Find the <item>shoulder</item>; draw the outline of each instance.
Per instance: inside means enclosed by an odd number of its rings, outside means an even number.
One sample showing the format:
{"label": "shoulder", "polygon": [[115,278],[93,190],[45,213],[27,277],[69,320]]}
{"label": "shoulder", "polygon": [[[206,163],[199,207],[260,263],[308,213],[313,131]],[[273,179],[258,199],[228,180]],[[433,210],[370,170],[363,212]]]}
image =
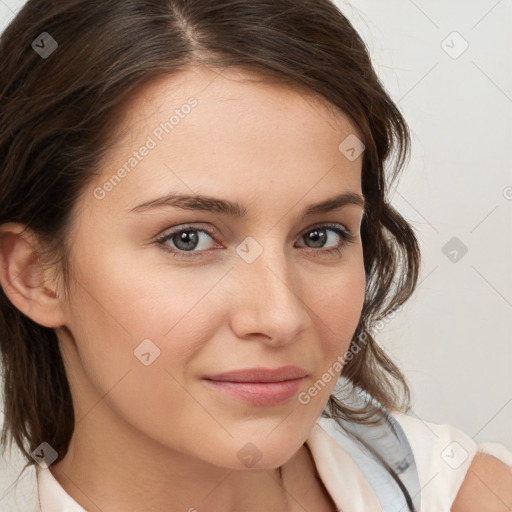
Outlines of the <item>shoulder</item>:
{"label": "shoulder", "polygon": [[[507,504],[507,492],[512,493],[512,454],[507,448],[497,443],[484,443],[480,445],[466,433],[450,425],[427,422],[414,415],[395,412],[391,415],[398,421],[404,430],[414,453],[422,489],[422,502],[428,510],[450,510],[454,512],[492,512],[500,510],[511,510],[503,504],[503,508],[482,508],[482,502],[490,507],[488,497],[492,491],[482,492],[486,484],[495,477],[499,480],[496,489],[503,494],[503,498]],[[495,451],[500,460],[485,451]],[[477,496],[480,501],[478,506],[475,500]]]}
{"label": "shoulder", "polygon": [[501,460],[488,453],[481,451],[474,458],[452,506],[451,512],[503,512],[512,510],[512,467],[507,465]]}

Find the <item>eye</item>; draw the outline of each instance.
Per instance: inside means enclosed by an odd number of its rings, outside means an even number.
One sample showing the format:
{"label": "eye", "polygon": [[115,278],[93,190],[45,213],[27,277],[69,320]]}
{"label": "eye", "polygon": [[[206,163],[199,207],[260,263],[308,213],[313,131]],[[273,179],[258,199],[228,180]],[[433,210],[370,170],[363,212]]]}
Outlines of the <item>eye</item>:
{"label": "eye", "polygon": [[[203,251],[209,250],[203,246],[205,245],[204,239],[209,237],[213,239],[214,232],[206,229],[189,226],[181,226],[173,230],[157,240],[156,243],[164,246],[164,249],[180,257],[195,257],[200,255],[195,249],[199,249]],[[172,242],[176,247],[169,247],[167,242]],[[205,235],[207,236],[199,236],[199,234]],[[193,253],[191,254],[183,254],[185,253]]]}
{"label": "eye", "polygon": [[341,254],[346,244],[352,243],[356,241],[356,237],[351,232],[337,224],[324,224],[313,228],[309,228],[301,238],[304,240],[309,240],[316,247],[324,245],[329,237],[326,233],[330,232],[334,232],[339,240],[334,247],[322,250],[323,251],[315,251],[325,254]]}
{"label": "eye", "polygon": [[[164,235],[155,241],[156,244],[161,246],[176,257],[190,258],[199,257],[205,252],[209,251],[208,244],[208,238],[212,239],[217,234],[216,231],[202,227],[200,228],[186,225],[177,227]],[[313,252],[328,255],[332,253],[341,254],[342,250],[346,244],[355,242],[357,237],[344,228],[337,224],[324,224],[308,229],[300,238],[304,240],[308,240],[314,247],[309,247]],[[329,238],[334,238],[335,245],[331,248],[323,249]],[[328,232],[335,233],[335,237],[329,237]]]}

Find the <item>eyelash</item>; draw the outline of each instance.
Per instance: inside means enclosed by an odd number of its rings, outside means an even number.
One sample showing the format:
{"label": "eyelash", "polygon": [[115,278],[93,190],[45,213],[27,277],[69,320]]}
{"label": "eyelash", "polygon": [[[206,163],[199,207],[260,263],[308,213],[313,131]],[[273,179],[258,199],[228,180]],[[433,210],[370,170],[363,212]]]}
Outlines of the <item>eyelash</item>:
{"label": "eyelash", "polygon": [[[184,225],[162,236],[155,241],[157,245],[162,246],[162,249],[173,254],[176,258],[183,258],[187,259],[200,257],[210,250],[198,251],[185,251],[168,247],[165,243],[176,235],[185,232],[201,232],[207,234],[213,239],[216,233],[207,229]],[[310,248],[313,252],[321,252],[328,255],[342,255],[345,245],[356,242],[357,237],[347,230],[340,227],[336,224],[325,223],[307,229],[302,236],[303,236],[317,229],[327,228],[339,235],[342,241],[338,246],[326,250]]]}

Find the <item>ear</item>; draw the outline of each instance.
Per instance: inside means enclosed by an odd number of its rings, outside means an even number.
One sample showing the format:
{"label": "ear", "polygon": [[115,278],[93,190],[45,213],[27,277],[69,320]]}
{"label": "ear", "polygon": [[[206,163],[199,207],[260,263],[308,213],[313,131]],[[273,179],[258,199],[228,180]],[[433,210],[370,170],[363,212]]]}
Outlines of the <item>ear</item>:
{"label": "ear", "polygon": [[58,327],[64,324],[64,316],[60,300],[50,280],[50,275],[48,269],[45,271],[38,254],[39,243],[36,235],[23,224],[15,223],[5,223],[0,226],[0,283],[6,295],[15,307],[35,322],[46,327]]}

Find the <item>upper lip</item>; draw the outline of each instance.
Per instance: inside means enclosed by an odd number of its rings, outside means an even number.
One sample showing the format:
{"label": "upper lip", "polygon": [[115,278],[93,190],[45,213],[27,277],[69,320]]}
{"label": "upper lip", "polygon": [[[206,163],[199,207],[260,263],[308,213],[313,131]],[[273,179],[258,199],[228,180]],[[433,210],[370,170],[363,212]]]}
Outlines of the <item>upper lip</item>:
{"label": "upper lip", "polygon": [[297,379],[305,377],[308,373],[305,369],[295,366],[283,366],[283,367],[272,369],[262,367],[246,369],[236,370],[213,375],[208,375],[202,378],[209,380],[233,382],[278,382]]}

